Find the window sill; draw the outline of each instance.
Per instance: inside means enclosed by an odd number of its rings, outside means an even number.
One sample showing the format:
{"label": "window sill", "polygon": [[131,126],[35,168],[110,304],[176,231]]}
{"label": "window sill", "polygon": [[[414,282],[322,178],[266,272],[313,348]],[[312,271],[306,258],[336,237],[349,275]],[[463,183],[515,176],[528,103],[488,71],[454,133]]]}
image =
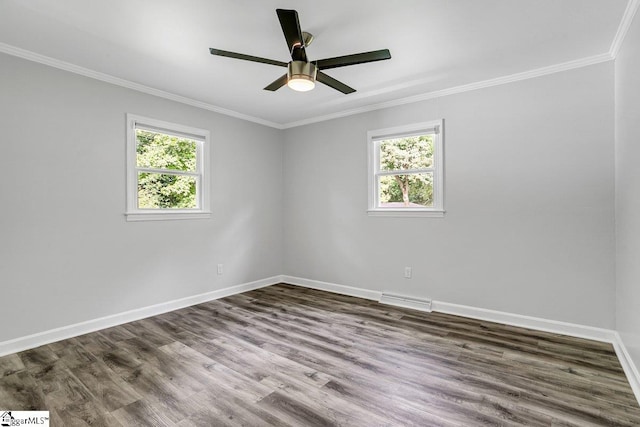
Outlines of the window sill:
{"label": "window sill", "polygon": [[444,217],[444,211],[442,210],[409,209],[368,209],[368,216],[383,217]]}
{"label": "window sill", "polygon": [[178,220],[201,219],[207,219],[211,217],[211,212],[197,211],[199,212],[186,212],[129,212],[125,213],[126,219],[128,221],[147,221],[170,220]]}

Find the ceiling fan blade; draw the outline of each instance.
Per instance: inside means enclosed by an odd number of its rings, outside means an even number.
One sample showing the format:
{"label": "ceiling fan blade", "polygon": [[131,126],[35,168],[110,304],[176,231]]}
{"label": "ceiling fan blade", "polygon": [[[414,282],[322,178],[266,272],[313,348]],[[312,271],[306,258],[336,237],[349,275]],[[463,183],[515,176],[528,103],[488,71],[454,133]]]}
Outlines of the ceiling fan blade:
{"label": "ceiling fan blade", "polygon": [[307,62],[306,52],[304,46],[304,41],[297,13],[295,10],[275,9],[279,20],[286,40],[289,51],[293,60]]}
{"label": "ceiling fan blade", "polygon": [[377,61],[390,59],[391,55],[388,49],[380,50],[349,55],[325,59],[314,61],[319,69],[328,69],[352,65]]}
{"label": "ceiling fan blade", "polygon": [[320,82],[345,94],[349,94],[355,92],[356,90],[337,80],[320,71],[318,71],[316,76],[316,80]]}
{"label": "ceiling fan blade", "polygon": [[287,74],[285,74],[264,88],[264,90],[275,91],[282,87],[282,86],[286,85],[288,78]]}
{"label": "ceiling fan blade", "polygon": [[238,59],[262,63],[279,66],[286,67],[289,65],[284,62],[254,56],[237,53],[218,49],[210,48],[210,52],[212,55],[221,56]]}

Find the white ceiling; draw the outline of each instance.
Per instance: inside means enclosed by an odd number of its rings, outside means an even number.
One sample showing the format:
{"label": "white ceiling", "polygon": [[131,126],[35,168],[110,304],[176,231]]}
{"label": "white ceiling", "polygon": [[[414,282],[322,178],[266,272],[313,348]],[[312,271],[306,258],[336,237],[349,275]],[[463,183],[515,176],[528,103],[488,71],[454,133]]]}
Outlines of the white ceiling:
{"label": "white ceiling", "polygon": [[[326,0],[319,1],[263,0],[56,0],[1,0],[0,8],[0,50],[73,70],[80,67],[187,98],[213,110],[228,109],[277,127],[285,127],[383,103],[575,61],[580,64],[610,59],[617,32],[625,15],[627,0]],[[298,93],[285,87],[273,93],[261,89],[285,72],[285,68],[209,55],[211,47],[289,62],[288,51],[275,12],[276,8],[297,9],[303,30],[314,33],[316,38],[306,52],[311,60],[386,48],[391,50],[392,60],[328,70],[328,74],[357,89],[357,93],[346,95],[320,84],[312,92]]]}

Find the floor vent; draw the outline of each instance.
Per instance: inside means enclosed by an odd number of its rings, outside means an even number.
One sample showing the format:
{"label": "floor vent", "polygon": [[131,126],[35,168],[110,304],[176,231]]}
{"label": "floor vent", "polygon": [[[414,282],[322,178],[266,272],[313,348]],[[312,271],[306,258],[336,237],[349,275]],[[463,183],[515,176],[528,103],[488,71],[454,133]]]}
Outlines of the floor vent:
{"label": "floor vent", "polygon": [[414,309],[422,311],[431,312],[432,301],[429,299],[423,299],[400,295],[383,292],[380,298],[379,302],[385,304]]}

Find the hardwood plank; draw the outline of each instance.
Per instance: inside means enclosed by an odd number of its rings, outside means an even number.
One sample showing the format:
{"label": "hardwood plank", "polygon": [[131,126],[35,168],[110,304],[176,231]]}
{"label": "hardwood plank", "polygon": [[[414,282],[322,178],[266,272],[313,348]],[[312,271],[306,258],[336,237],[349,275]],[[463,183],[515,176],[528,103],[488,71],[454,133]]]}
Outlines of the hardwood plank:
{"label": "hardwood plank", "polygon": [[152,405],[143,400],[139,400],[124,407],[112,412],[113,417],[119,421],[122,426],[130,426],[169,427],[177,425],[173,421],[161,413],[157,413],[153,408]]}
{"label": "hardwood plank", "polygon": [[47,406],[45,403],[45,398],[40,386],[28,371],[21,371],[14,374],[8,375],[0,379],[0,402],[3,410],[19,410],[23,411],[34,410],[47,410]]}
{"label": "hardwood plank", "polygon": [[36,377],[39,384],[40,384],[44,394],[47,407],[65,407],[72,404],[85,401],[89,401],[93,399],[91,393],[68,369],[56,367]]}
{"label": "hardwood plank", "polygon": [[99,334],[103,336],[113,343],[116,343],[127,339],[134,338],[136,335],[127,330],[122,324],[117,326],[101,330]]}
{"label": "hardwood plank", "polygon": [[169,344],[176,341],[162,330],[159,331],[153,327],[151,322],[145,322],[144,320],[138,321],[123,325],[126,330],[132,333],[135,337],[139,337],[157,347]]}
{"label": "hardwood plank", "polygon": [[85,350],[89,352],[100,360],[102,356],[105,353],[117,350],[117,344],[99,333],[90,333],[73,338],[72,341],[82,346]]}
{"label": "hardwood plank", "polygon": [[16,354],[11,354],[0,358],[0,378],[22,371],[26,368],[25,367],[20,357]]}
{"label": "hardwood plank", "polygon": [[332,426],[339,425],[336,419],[323,413],[316,411],[308,406],[307,402],[296,400],[280,392],[274,392],[257,403],[262,408],[282,419],[286,422],[292,425]]}
{"label": "hardwood plank", "polygon": [[104,411],[104,407],[92,400],[87,401],[82,401],[63,406],[56,409],[56,413],[62,423],[58,424],[67,427],[85,426],[108,427],[115,427],[124,426],[111,414]]}
{"label": "hardwood plank", "polygon": [[382,390],[378,387],[357,384],[347,380],[334,379],[322,387],[327,393],[331,393],[344,400],[356,404],[370,412],[386,418],[394,425],[409,426],[418,425],[441,426],[465,426],[456,415],[445,418],[430,412],[429,406],[416,407],[402,398],[398,398],[391,390]]}
{"label": "hardwood plank", "polygon": [[[205,390],[210,393],[219,393],[224,395],[236,397],[239,401],[250,402],[256,402],[273,391],[273,388],[268,387],[245,375],[207,357],[195,350],[180,343],[175,343],[161,348],[161,351],[181,362],[185,368],[193,372],[197,373],[200,381],[203,385]],[[199,396],[203,393],[197,393]]]}
{"label": "hardwood plank", "polygon": [[[145,401],[152,406],[153,412],[162,417],[171,420],[172,423],[176,423],[188,417],[193,409],[189,400],[192,392],[182,390],[169,379],[160,374],[155,368],[147,364],[143,364],[133,369],[128,375],[123,378],[136,392],[144,396]],[[121,408],[115,412],[123,409]]]}
{"label": "hardwood plank", "polygon": [[34,349],[23,351],[25,352],[18,353],[25,367],[32,371],[40,371],[46,369],[57,362],[59,358],[49,346],[42,346]]}
{"label": "hardwood plank", "polygon": [[64,365],[69,369],[71,369],[90,364],[96,361],[97,359],[94,355],[85,349],[81,344],[72,342],[71,340],[66,340],[64,346],[55,352]]}
{"label": "hardwood plank", "polygon": [[254,427],[267,426],[294,426],[291,424],[287,423],[269,411],[262,408],[257,405],[247,405],[247,401],[233,395],[221,395],[214,391],[206,391],[192,397],[197,408],[188,418],[177,424],[182,427],[187,426],[207,426],[211,425],[220,426],[250,426]]}
{"label": "hardwood plank", "polygon": [[113,411],[143,398],[120,377],[110,370],[104,362],[97,361],[89,365],[75,368],[70,370],[91,393],[93,397],[101,402],[108,411]]}

